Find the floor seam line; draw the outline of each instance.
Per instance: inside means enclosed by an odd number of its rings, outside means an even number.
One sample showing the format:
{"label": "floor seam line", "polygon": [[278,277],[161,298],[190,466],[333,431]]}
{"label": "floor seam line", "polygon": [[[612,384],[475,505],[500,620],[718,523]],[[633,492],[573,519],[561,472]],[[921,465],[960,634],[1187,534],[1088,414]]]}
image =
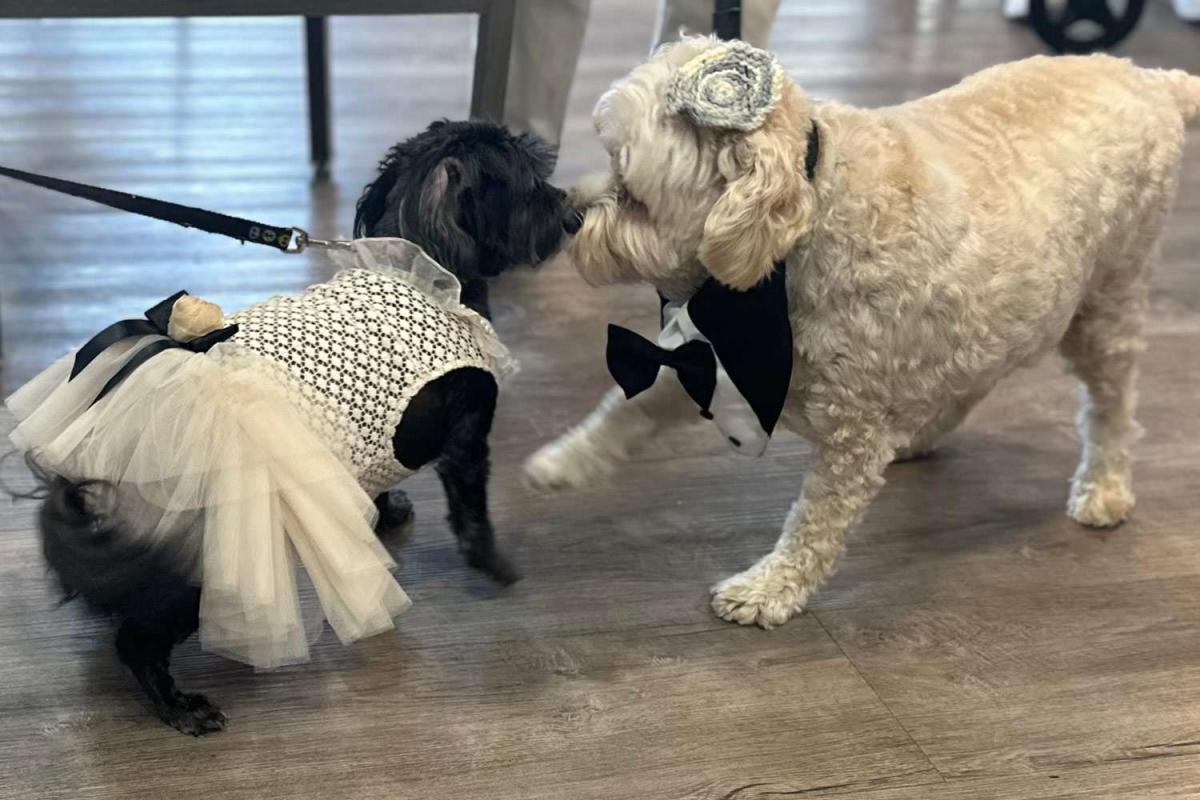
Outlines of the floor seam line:
{"label": "floor seam line", "polygon": [[877,699],[888,714],[892,718],[912,744],[918,749],[929,765],[944,783],[948,782],[948,778],[936,765],[929,754],[899,718],[879,692],[865,676],[834,635],[815,612],[809,612],[822,630],[832,642],[858,676]]}

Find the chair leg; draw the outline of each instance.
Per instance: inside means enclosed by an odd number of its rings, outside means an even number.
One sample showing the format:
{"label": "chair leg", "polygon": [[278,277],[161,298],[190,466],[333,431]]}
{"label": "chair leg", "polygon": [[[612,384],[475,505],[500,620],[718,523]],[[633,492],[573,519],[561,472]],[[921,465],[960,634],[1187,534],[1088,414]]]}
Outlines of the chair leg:
{"label": "chair leg", "polygon": [[741,2],[737,0],[716,0],[713,18],[713,31],[719,39],[728,40],[741,38]]}
{"label": "chair leg", "polygon": [[305,16],[305,33],[310,135],[310,154],[317,176],[322,178],[327,176],[331,150],[329,75],[327,37],[327,17]]}
{"label": "chair leg", "polygon": [[515,0],[492,0],[479,15],[478,31],[470,114],[472,118],[501,122],[503,118],[512,43]]}

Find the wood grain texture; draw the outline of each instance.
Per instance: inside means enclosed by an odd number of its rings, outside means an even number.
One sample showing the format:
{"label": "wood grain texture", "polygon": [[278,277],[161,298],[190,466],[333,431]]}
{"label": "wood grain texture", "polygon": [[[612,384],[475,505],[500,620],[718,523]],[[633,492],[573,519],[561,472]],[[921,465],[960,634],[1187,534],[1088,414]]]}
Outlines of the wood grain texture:
{"label": "wood grain texture", "polygon": [[[608,320],[651,331],[657,306],[642,288],[587,289],[564,262],[506,276],[493,295],[497,327],[524,366],[503,394],[494,437],[493,519],[526,580],[504,591],[465,569],[454,548],[436,478],[420,474],[406,484],[419,509],[414,541],[396,549],[401,581],[417,602],[395,632],[345,649],[327,636],[310,664],[261,675],[185,644],[177,654],[180,684],[212,695],[230,715],[229,731],[196,741],[157,723],[113,655],[109,625],[58,599],[40,560],[29,501],[6,502],[0,517],[0,799],[213,797],[732,800],[788,796],[910,800],[1183,800],[1200,793],[1200,372],[1200,136],[1194,136],[1155,280],[1135,479],[1140,502],[1132,522],[1113,532],[1084,531],[1065,518],[1066,480],[1075,464],[1074,387],[1052,360],[1004,382],[935,459],[892,467],[888,485],[850,541],[841,569],[806,615],[771,633],[719,624],[707,611],[706,585],[749,564],[772,543],[809,460],[804,443],[782,436],[763,460],[737,460],[705,428],[671,434],[605,486],[573,496],[540,498],[520,487],[520,460],[587,410],[608,384],[601,355]],[[328,184],[310,182],[300,19],[57,21],[0,23],[0,162],[334,235],[349,231],[354,201],[385,147],[439,117],[465,115],[470,95],[474,25],[467,17],[333,19],[330,26],[336,155]],[[184,287],[231,308],[323,278],[330,270],[318,255],[290,258],[8,183],[0,184],[0,320],[4,321],[4,388],[9,391],[99,327]],[[1030,31],[1001,21],[994,1],[785,0],[773,39],[783,61],[816,95],[865,104],[891,103],[939,89],[983,66],[1040,50]],[[564,183],[605,164],[588,113],[603,88],[640,59],[652,36],[654,2],[595,0],[558,171]],[[1200,31],[1177,23],[1164,3],[1154,3],[1125,52],[1144,63],[1200,70]],[[12,460],[0,464],[5,485],[28,488],[25,470]]]}

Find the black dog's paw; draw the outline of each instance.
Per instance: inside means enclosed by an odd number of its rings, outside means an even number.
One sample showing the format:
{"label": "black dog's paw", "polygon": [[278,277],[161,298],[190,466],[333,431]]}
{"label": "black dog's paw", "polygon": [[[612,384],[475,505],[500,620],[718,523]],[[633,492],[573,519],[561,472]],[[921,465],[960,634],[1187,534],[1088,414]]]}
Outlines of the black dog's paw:
{"label": "black dog's paw", "polygon": [[163,703],[155,709],[162,721],[183,733],[198,737],[213,732],[223,730],[226,724],[226,716],[202,694],[177,693],[170,704]]}
{"label": "black dog's paw", "polygon": [[485,573],[502,585],[507,586],[517,582],[521,577],[520,573],[506,557],[494,551],[483,553],[475,551],[467,551],[466,558],[468,565]]}
{"label": "black dog's paw", "polygon": [[412,503],[407,494],[401,490],[394,489],[378,497],[375,502],[379,514],[375,529],[376,534],[381,537],[407,539],[412,530],[415,515]]}

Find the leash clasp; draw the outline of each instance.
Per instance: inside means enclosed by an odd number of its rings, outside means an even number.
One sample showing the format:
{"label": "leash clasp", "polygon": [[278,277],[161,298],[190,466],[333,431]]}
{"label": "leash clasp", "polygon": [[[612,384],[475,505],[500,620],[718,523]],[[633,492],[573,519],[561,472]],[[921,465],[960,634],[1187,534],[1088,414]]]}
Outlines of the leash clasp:
{"label": "leash clasp", "polygon": [[302,253],[310,246],[328,249],[351,249],[351,244],[345,241],[316,239],[311,237],[307,231],[298,227],[292,227],[293,234],[288,248],[282,251],[286,254],[296,255]]}

